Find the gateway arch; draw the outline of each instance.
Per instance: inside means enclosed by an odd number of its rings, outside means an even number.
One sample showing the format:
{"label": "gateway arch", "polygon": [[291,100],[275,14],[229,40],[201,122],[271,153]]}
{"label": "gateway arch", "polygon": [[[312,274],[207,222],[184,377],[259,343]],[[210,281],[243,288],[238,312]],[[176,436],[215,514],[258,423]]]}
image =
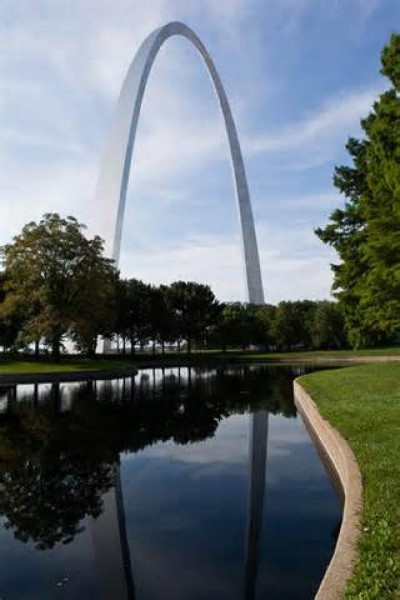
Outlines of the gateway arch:
{"label": "gateway arch", "polygon": [[133,151],[143,97],[150,72],[159,50],[166,40],[175,35],[184,37],[194,45],[204,62],[218,99],[225,125],[229,144],[235,189],[239,214],[247,288],[247,299],[250,303],[263,304],[264,298],[258,250],[254,222],[244,164],[235,124],[225,91],[213,61],[200,39],[188,26],[179,22],[171,22],[152,33],[144,40],[131,63],[120,93],[116,116],[101,167],[96,194],[96,207],[104,221],[102,229],[105,233],[106,251],[118,266],[126,201],[126,197]]}
{"label": "gateway arch", "polygon": [[[253,304],[264,304],[264,296],[255,227],[244,163],[235,124],[225,90],[215,66],[207,50],[197,35],[185,24],[178,22],[170,22],[150,34],[140,46],[129,68],[120,93],[115,120],[101,165],[95,200],[100,218],[104,219],[102,228],[106,244],[106,252],[118,267],[127,193],[132,157],[143,97],[150,72],[161,46],[172,36],[182,36],[192,43],[202,58],[212,83],[220,106],[229,144],[232,170],[239,216],[246,281],[247,300]],[[260,544],[264,499],[268,428],[268,412],[259,410],[252,416],[250,424],[249,471],[249,484],[247,506],[247,527],[245,545],[245,562],[244,593],[246,600],[254,599]],[[118,506],[121,489],[115,496],[111,495]],[[105,348],[109,347],[109,341],[105,339]]]}

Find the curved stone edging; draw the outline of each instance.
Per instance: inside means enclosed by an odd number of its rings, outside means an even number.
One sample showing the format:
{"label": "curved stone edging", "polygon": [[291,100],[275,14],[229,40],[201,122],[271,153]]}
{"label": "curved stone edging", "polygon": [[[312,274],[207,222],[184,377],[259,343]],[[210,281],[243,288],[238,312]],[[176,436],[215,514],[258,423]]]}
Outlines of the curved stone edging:
{"label": "curved stone edging", "polygon": [[68,382],[104,380],[118,379],[127,377],[131,377],[137,374],[138,370],[136,366],[128,369],[106,370],[88,370],[57,372],[19,373],[20,374],[4,374],[0,375],[0,385],[17,384],[51,383]]}
{"label": "curved stone edging", "polygon": [[303,419],[311,429],[326,454],[336,473],[343,489],[344,499],[343,517],[339,535],[334,553],[314,600],[336,600],[342,597],[345,584],[353,572],[358,557],[357,544],[360,535],[361,525],[362,499],[362,480],[359,468],[351,448],[338,432],[320,414],[314,402],[296,380],[294,386],[295,403]]}

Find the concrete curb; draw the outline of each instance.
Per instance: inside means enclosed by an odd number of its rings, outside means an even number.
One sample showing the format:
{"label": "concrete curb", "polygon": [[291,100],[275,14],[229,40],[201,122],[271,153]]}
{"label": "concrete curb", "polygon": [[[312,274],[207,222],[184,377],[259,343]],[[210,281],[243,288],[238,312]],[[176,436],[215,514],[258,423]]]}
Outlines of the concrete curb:
{"label": "concrete curb", "polygon": [[118,379],[128,377],[132,377],[137,374],[138,370],[136,366],[131,368],[111,370],[87,370],[59,372],[19,373],[21,374],[4,374],[0,375],[0,385],[24,384],[47,383],[105,380]]}
{"label": "concrete curb", "polygon": [[342,488],[344,499],[344,504],[341,528],[333,556],[314,600],[336,600],[343,597],[343,593],[346,582],[352,574],[358,558],[357,543],[360,535],[361,527],[362,499],[362,483],[361,474],[353,453],[346,441],[340,435],[320,414],[314,402],[296,380],[294,386],[295,403],[303,419],[315,438],[317,443],[323,450],[333,468]]}

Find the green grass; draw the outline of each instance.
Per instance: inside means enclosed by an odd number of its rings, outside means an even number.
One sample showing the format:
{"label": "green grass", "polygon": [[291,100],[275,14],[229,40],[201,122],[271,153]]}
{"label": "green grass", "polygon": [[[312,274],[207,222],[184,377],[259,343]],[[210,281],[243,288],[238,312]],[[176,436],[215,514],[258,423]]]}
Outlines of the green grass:
{"label": "green grass", "polygon": [[[329,358],[329,360],[334,359],[365,357],[380,357],[389,356],[400,357],[400,346],[389,346],[391,347],[356,350],[349,349],[343,350],[295,350],[288,352],[264,352],[257,350],[252,350],[230,349],[225,352],[219,349],[213,350],[201,350],[192,352],[192,358],[198,358],[206,356],[219,359],[221,358],[242,360],[266,360],[271,361],[304,359],[309,360]],[[164,357],[189,357],[186,352],[167,351]],[[138,354],[137,358],[148,358],[152,355],[142,355]],[[157,356],[161,358],[159,354]]]}
{"label": "green grass", "polygon": [[229,352],[229,354],[246,357],[251,355],[253,358],[287,360],[295,359],[334,358],[332,359],[349,358],[383,356],[400,356],[400,347],[388,347],[386,348],[380,348],[360,350],[302,350],[287,352],[272,352],[264,353],[256,351],[240,352],[242,351]]}
{"label": "green grass", "polygon": [[64,358],[59,362],[51,362],[42,360],[38,361],[30,360],[0,360],[0,375],[36,373],[45,373],[66,372],[96,370],[117,370],[132,367],[133,363],[127,360],[111,360],[101,359],[97,360]]}
{"label": "green grass", "polygon": [[44,359],[36,360],[27,355],[16,359],[0,359],[0,375],[31,373],[47,373],[93,370],[115,370],[132,367],[132,364],[160,367],[165,366],[175,366],[193,364],[201,364],[205,365],[215,362],[279,362],[283,361],[288,362],[304,361],[317,362],[326,359],[330,361],[361,357],[395,356],[400,358],[400,347],[392,347],[357,351],[348,350],[342,351],[297,351],[281,353],[273,352],[264,353],[256,351],[230,350],[226,352],[219,350],[207,350],[194,352],[190,355],[186,352],[166,352],[164,356],[160,353],[155,354],[149,353],[141,354],[137,352],[132,359],[128,357],[124,358],[114,355],[108,358],[99,358],[95,360],[90,360],[72,356],[63,356],[59,363]]}
{"label": "green grass", "polygon": [[362,474],[364,491],[364,504],[361,539],[359,544],[360,560],[345,592],[345,598],[368,600],[380,600],[400,598],[400,364],[381,363],[328,371],[322,371],[301,377],[300,382],[316,402],[323,416],[342,433],[353,449]]}

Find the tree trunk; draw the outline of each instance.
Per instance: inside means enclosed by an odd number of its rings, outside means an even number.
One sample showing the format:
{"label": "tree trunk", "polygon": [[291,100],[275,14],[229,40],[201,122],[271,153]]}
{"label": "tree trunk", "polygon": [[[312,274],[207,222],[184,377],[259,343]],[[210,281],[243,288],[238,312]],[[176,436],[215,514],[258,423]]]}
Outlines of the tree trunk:
{"label": "tree trunk", "polygon": [[57,362],[59,362],[60,358],[60,338],[53,338],[52,343],[52,353],[53,359]]}
{"label": "tree trunk", "polygon": [[34,351],[34,355],[36,359],[39,358],[39,341],[41,340],[35,340]]}
{"label": "tree trunk", "polygon": [[97,340],[97,336],[96,335],[90,344],[89,343],[88,352],[88,358],[94,359],[96,355]]}
{"label": "tree trunk", "polygon": [[188,352],[190,355],[191,351],[191,339],[190,336],[187,340],[187,346]]}

